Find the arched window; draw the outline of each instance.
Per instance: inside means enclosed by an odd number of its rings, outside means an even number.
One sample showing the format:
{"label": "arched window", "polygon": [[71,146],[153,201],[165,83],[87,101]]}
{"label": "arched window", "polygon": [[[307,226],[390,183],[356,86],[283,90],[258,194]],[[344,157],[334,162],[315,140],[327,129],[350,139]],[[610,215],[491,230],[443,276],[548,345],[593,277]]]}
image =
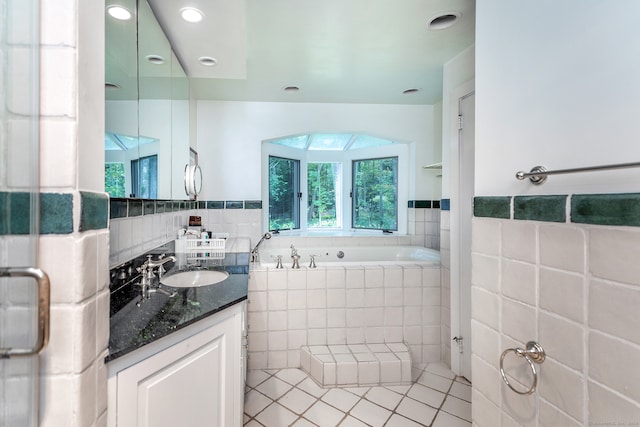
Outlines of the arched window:
{"label": "arched window", "polygon": [[408,183],[408,144],[362,134],[328,133],[313,133],[263,141],[263,200],[268,200],[268,206],[263,211],[265,228],[282,231],[320,232],[328,234],[366,230],[378,230],[406,234],[406,210],[398,207],[407,205]]}

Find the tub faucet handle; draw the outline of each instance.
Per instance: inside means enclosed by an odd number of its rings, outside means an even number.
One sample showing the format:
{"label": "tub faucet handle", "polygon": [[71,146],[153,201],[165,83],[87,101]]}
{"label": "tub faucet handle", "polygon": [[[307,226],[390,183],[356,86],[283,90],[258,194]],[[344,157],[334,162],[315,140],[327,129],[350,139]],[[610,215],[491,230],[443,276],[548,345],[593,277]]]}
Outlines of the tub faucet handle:
{"label": "tub faucet handle", "polygon": [[298,269],[300,268],[299,264],[299,260],[300,256],[296,254],[297,255],[292,255],[293,263],[292,268],[294,269]]}
{"label": "tub faucet handle", "polygon": [[309,268],[316,268],[315,259],[315,257],[318,255],[310,255],[310,261]]}
{"label": "tub faucet handle", "polygon": [[282,259],[282,255],[277,255],[276,258],[277,261],[275,269],[283,269]]}

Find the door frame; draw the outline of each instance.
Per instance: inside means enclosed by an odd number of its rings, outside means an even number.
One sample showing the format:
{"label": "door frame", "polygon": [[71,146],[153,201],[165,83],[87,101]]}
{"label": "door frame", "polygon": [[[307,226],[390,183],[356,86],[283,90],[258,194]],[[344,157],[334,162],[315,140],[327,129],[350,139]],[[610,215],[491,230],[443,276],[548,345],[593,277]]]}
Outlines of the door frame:
{"label": "door frame", "polygon": [[[461,260],[460,256],[461,250],[460,215],[459,206],[461,205],[460,186],[461,174],[466,172],[460,168],[459,132],[458,127],[459,101],[475,92],[475,79],[471,79],[454,89],[450,95],[449,112],[449,130],[450,168],[450,197],[451,203],[450,220],[450,331],[449,342],[451,346],[451,370],[457,375],[465,376],[463,369],[463,358],[453,339],[460,335],[460,327],[463,320],[470,323],[471,311],[461,313],[461,282],[460,278]],[[471,351],[471,347],[463,342],[466,351]]]}

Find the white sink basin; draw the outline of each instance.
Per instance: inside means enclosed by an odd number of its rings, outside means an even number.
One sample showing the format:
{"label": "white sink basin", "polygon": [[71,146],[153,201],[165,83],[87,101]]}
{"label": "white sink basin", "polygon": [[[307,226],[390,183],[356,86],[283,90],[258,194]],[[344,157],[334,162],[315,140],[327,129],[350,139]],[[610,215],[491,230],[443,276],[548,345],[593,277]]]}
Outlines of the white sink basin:
{"label": "white sink basin", "polygon": [[161,283],[167,286],[179,288],[190,287],[195,287],[211,285],[224,281],[229,275],[229,273],[225,271],[203,270],[189,270],[187,271],[179,272],[166,276],[161,279]]}

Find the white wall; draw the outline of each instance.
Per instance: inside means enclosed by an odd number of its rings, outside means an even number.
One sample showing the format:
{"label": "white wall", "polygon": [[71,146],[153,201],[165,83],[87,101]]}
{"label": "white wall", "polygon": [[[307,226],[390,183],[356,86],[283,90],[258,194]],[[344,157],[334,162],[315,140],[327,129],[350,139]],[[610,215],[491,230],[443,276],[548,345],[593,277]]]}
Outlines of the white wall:
{"label": "white wall", "polygon": [[518,170],[529,170],[537,164],[553,169],[636,161],[640,158],[640,142],[638,138],[638,112],[640,108],[640,31],[640,2],[632,0],[610,2],[599,0],[578,0],[522,2],[501,0],[479,3],[477,10],[477,82],[476,195],[529,194],[565,194],[575,192],[627,192],[640,190],[640,170],[587,173],[550,177],[547,183],[538,187],[515,180],[514,175]]}
{"label": "white wall", "polygon": [[[640,420],[639,366],[640,346],[636,331],[640,283],[637,264],[640,236],[637,227],[613,227],[565,223],[477,218],[473,221],[472,331],[473,335],[473,426],[537,426],[634,425]],[[541,164],[551,169],[636,161],[640,158],[636,115],[640,108],[640,29],[640,1],[578,0],[523,2],[498,0],[478,3],[476,32],[476,196],[531,194],[616,193],[639,192],[639,169],[554,176],[541,186],[515,180],[515,171]],[[521,347],[530,339],[538,340],[547,352],[547,358],[541,367],[538,388],[531,396],[518,396],[503,384],[498,368],[501,352],[508,348]],[[527,365],[511,354],[506,365],[517,366],[521,390],[532,385]]]}
{"label": "white wall", "polygon": [[409,174],[418,178],[410,184],[410,199],[439,199],[422,170],[421,165],[439,161],[440,147],[436,147],[434,135],[434,106],[334,104],[279,103],[199,101],[197,107],[197,146],[204,179],[201,200],[261,199],[261,141],[288,135],[315,132],[348,132],[365,133],[389,139],[415,143],[415,161]]}

